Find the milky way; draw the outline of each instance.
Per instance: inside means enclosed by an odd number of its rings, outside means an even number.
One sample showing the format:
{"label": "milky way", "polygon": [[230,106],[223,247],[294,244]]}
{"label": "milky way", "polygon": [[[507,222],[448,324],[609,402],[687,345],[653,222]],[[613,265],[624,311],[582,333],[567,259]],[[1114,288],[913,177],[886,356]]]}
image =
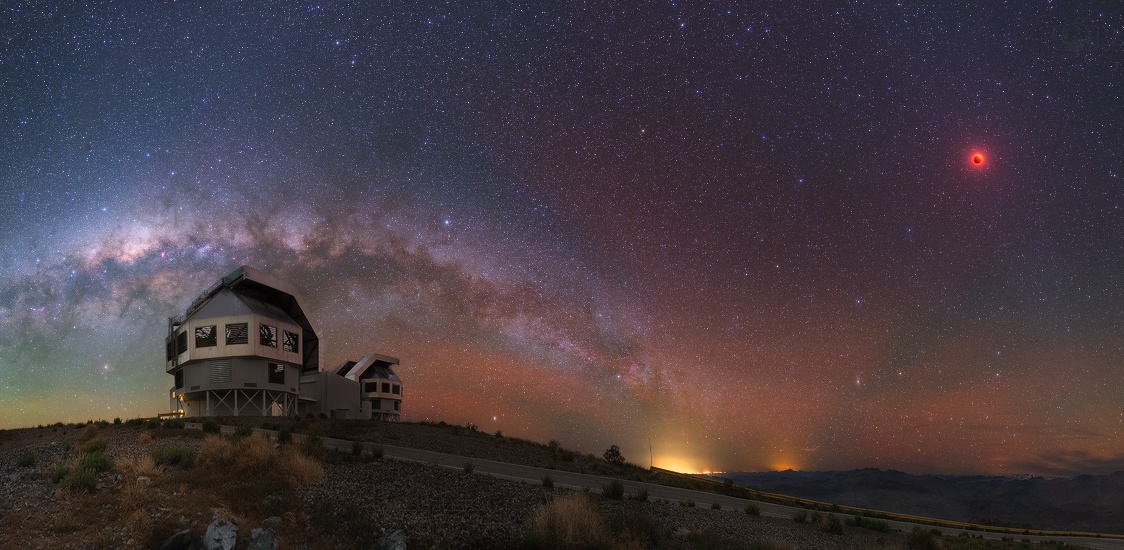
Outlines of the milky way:
{"label": "milky way", "polygon": [[702,5],[555,6],[292,3],[257,5],[111,3],[55,9],[24,2],[3,8],[0,47],[0,428],[163,413],[171,378],[162,370],[165,324],[219,277],[244,264],[275,273],[301,289],[323,336],[328,365],[375,351],[401,357],[406,419],[456,422],[598,453],[616,442],[631,461],[683,470],[894,468],[912,472],[1101,473],[1124,468],[1124,212],[1123,17],[1116,3],[917,6],[913,4]]}

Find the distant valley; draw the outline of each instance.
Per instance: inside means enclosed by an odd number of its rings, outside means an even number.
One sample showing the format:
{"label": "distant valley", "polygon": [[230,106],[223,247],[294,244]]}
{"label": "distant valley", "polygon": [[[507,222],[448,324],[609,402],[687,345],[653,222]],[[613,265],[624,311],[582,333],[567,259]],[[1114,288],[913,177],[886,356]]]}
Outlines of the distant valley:
{"label": "distant valley", "polygon": [[1113,533],[1124,533],[1124,472],[1098,476],[1085,475],[1072,478],[1051,479],[1031,476],[998,477],[992,476],[913,475],[893,470],[864,469],[848,471],[811,472],[792,471],[757,473],[731,473],[720,476],[744,487],[844,505],[967,522],[1045,529]]}

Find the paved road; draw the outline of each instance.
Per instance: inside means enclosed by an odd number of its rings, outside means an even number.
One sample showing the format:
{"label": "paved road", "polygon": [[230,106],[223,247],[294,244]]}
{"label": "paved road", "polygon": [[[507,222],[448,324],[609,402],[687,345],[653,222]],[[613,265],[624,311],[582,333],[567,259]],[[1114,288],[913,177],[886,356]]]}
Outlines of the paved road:
{"label": "paved road", "polygon": [[[537,483],[541,483],[545,476],[549,475],[557,486],[581,490],[586,488],[598,492],[616,478],[569,472],[435,452],[411,448],[382,445],[384,458],[426,463],[462,470],[467,462],[472,462],[474,474],[485,474],[507,479]],[[694,501],[698,507],[709,508],[716,502],[724,509],[744,510],[750,503],[757,505],[763,516],[791,518],[798,508],[705,492],[625,480],[620,480],[624,486],[626,494],[636,494],[642,488],[647,489],[650,499],[664,499],[674,502]],[[1069,544],[1077,544],[1100,550],[1124,550],[1124,539],[1115,539],[1088,537],[1030,536],[971,531],[972,535],[996,540],[1012,536],[1017,540],[1028,539],[1035,542],[1050,540],[1062,540]],[[323,438],[325,447],[351,453],[353,441]],[[887,521],[892,528],[909,533],[917,524],[926,530],[935,528],[930,525],[896,521]],[[269,435],[272,439],[276,437],[276,431],[255,429],[255,434]],[[941,529],[945,535],[957,536],[962,529]],[[300,434],[293,434],[294,442],[302,442],[306,436]],[[234,427],[222,426],[223,433],[234,434]],[[369,450],[374,445],[366,443],[365,448]]]}

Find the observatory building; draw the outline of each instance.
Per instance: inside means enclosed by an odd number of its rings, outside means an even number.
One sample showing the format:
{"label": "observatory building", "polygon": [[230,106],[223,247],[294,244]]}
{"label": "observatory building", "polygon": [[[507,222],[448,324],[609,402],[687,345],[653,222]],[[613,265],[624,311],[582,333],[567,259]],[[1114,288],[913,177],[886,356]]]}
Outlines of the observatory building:
{"label": "observatory building", "polygon": [[[321,370],[322,356],[321,339],[297,290],[287,283],[245,265],[219,280],[191,303],[184,315],[169,319],[166,343],[166,371],[175,379],[169,395],[171,412],[188,417],[211,416],[290,416],[321,413],[335,418],[400,419],[402,383],[390,366],[399,364],[398,358],[371,354],[356,362],[346,362],[335,370]],[[380,385],[370,385],[375,380],[393,382],[384,393]]]}

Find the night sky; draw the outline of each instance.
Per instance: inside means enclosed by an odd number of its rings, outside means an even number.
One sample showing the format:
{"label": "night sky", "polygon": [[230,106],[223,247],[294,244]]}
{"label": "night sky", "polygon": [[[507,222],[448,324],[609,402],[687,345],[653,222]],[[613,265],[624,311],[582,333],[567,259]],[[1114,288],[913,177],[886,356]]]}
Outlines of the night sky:
{"label": "night sky", "polygon": [[655,465],[684,471],[891,468],[914,472],[1072,475],[1124,470],[1124,12],[1118,2],[837,3],[645,3],[631,6],[395,3],[389,7],[281,1],[262,4],[191,2],[4,3],[0,31],[0,428],[165,413],[171,378],[162,367],[167,322],[217,279],[243,264],[271,272],[300,288],[323,339],[328,366],[375,351],[401,357],[406,419],[464,423],[599,454],[615,442],[630,461],[648,466],[650,437]]}

